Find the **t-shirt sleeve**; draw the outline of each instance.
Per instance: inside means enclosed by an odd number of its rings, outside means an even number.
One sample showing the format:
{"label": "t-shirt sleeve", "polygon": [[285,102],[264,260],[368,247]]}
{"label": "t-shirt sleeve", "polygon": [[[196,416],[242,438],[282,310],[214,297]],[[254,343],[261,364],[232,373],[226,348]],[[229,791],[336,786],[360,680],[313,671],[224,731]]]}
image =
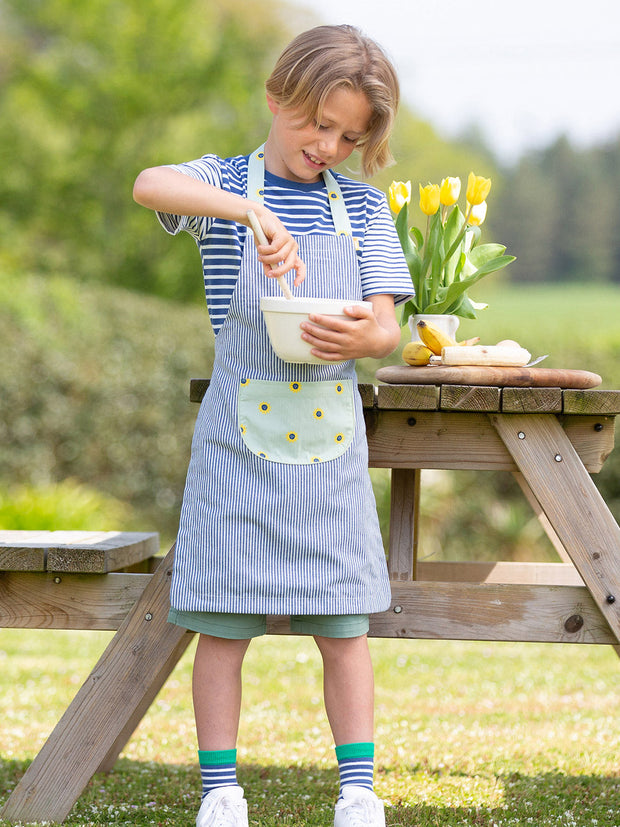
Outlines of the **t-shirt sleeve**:
{"label": "t-shirt sleeve", "polygon": [[[197,180],[208,183],[219,188],[225,188],[224,174],[220,160],[216,155],[207,155],[197,160],[168,166],[173,169]],[[172,235],[176,235],[182,231],[186,231],[197,240],[204,239],[213,221],[212,217],[198,216],[185,216],[156,211],[157,218],[165,230]]]}
{"label": "t-shirt sleeve", "polygon": [[401,304],[413,296],[414,290],[411,278],[389,208],[386,197],[381,194],[376,205],[370,209],[365,232],[360,266],[363,298],[378,294],[394,294],[395,304]]}

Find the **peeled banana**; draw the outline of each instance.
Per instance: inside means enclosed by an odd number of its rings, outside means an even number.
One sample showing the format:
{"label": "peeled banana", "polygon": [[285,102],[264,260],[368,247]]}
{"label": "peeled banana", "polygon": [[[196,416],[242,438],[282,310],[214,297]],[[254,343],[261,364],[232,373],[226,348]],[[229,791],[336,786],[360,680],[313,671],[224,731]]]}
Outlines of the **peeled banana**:
{"label": "peeled banana", "polygon": [[492,346],[451,346],[443,349],[441,357],[441,365],[456,366],[475,365],[519,367],[525,366],[530,360],[531,355],[527,350],[521,347],[516,342],[509,345],[504,344]]}
{"label": "peeled banana", "polygon": [[415,366],[426,365],[428,364],[433,353],[422,341],[409,341],[404,347],[402,353],[402,358],[407,364]]}
{"label": "peeled banana", "polygon": [[418,334],[423,343],[431,350],[433,354],[440,356],[444,347],[452,347],[457,345],[456,341],[449,336],[444,332],[438,328],[424,320],[417,321],[417,328]]}

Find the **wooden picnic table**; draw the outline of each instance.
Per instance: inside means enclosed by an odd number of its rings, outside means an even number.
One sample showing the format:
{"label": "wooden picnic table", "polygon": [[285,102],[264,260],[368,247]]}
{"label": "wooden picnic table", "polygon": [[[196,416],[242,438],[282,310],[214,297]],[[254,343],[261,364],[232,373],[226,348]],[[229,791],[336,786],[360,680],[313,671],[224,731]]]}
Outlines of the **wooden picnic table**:
{"label": "wooden picnic table", "polygon": [[[620,650],[620,529],[589,474],[598,472],[613,449],[615,415],[620,412],[620,391],[543,387],[396,383],[360,386],[367,426],[370,466],[391,469],[391,500],[388,563],[393,592],[390,610],[371,617],[371,636],[385,637],[559,642],[609,644]],[[120,570],[153,557],[156,541],[136,542],[136,535],[118,534],[114,548],[100,549],[93,537],[82,543],[78,555],[56,538],[16,536],[15,532],[0,532],[0,626],[24,628],[118,629],[102,657],[9,798],[0,816],[10,820],[64,820],[95,771],[109,769],[194,635],[166,622],[174,546],[152,573]],[[496,470],[514,474],[563,561],[558,563],[418,562],[417,557],[421,469]],[[268,619],[268,633],[289,634],[287,619],[275,616]],[[192,380],[191,401],[200,402],[209,380]],[[114,546],[114,538],[99,538]]]}

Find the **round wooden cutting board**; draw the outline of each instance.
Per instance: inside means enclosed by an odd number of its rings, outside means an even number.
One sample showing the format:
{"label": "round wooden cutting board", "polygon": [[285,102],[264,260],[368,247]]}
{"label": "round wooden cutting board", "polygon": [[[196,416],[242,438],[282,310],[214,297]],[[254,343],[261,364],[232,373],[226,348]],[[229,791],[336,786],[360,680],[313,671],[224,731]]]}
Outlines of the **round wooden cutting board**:
{"label": "round wooden cutting board", "polygon": [[376,373],[377,380],[390,384],[447,384],[510,387],[557,387],[567,389],[584,389],[596,387],[603,381],[600,376],[594,373],[582,370],[527,367],[463,366],[451,366],[433,365],[421,366],[395,365],[381,368]]}

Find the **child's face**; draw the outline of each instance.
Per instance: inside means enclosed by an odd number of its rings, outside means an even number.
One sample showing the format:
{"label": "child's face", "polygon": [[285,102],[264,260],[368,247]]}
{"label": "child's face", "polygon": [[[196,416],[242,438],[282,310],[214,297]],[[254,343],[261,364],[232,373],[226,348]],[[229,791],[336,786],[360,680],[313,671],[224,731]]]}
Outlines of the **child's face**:
{"label": "child's face", "polygon": [[350,156],[358,141],[367,131],[372,112],[369,102],[364,93],[343,87],[334,90],[326,99],[320,123],[313,121],[304,126],[304,117],[298,110],[284,109],[268,96],[267,102],[274,117],[265,149],[265,167],[271,173],[293,181],[309,183],[319,180],[321,172],[325,169],[336,166]]}

